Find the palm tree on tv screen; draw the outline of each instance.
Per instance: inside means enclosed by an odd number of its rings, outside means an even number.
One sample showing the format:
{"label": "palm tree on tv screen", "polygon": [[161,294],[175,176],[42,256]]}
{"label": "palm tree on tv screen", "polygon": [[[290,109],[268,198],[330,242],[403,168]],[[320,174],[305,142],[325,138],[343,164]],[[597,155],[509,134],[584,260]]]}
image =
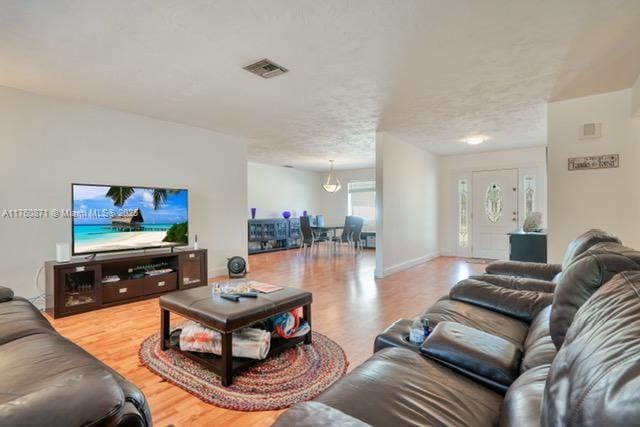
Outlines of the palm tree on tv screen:
{"label": "palm tree on tv screen", "polygon": [[[135,193],[135,189],[133,187],[115,186],[110,188],[105,195],[113,200],[115,206],[122,207],[129,198]],[[168,196],[177,194],[182,190],[168,189],[153,189],[152,192],[154,211],[166,203]]]}

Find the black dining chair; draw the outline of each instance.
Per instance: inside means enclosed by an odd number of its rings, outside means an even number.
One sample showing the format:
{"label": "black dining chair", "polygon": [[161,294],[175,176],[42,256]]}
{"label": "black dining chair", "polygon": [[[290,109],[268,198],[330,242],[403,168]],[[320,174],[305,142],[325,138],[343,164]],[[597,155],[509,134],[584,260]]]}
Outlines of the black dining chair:
{"label": "black dining chair", "polygon": [[352,243],[356,249],[360,249],[364,248],[362,236],[362,231],[364,223],[364,219],[362,217],[352,216],[351,234],[350,239],[350,244]]}
{"label": "black dining chair", "polygon": [[345,219],[344,227],[340,236],[336,236],[331,239],[333,244],[346,244],[350,243],[351,239],[353,221],[351,220],[355,217],[350,216],[346,216]]}
{"label": "black dining chair", "polygon": [[302,235],[300,247],[300,252],[302,252],[303,248],[312,248],[317,243],[322,242],[326,242],[328,239],[316,236],[311,227],[310,217],[306,216],[302,216],[300,219],[300,226]]}

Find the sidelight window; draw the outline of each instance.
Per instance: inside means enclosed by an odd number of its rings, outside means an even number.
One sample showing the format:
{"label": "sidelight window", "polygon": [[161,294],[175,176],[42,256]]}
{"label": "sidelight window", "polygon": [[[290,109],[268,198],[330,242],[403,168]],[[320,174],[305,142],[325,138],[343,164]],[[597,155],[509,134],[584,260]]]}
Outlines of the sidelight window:
{"label": "sidelight window", "polygon": [[459,247],[467,247],[469,244],[469,184],[468,178],[458,179],[458,243]]}

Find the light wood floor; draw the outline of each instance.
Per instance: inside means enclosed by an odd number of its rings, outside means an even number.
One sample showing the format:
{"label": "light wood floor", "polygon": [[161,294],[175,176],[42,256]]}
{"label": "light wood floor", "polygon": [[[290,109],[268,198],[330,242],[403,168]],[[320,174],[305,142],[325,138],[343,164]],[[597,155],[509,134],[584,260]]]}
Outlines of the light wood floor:
{"label": "light wood floor", "polygon": [[[375,256],[373,251],[366,251],[356,254],[345,251],[332,258],[322,251],[311,257],[299,256],[297,250],[250,256],[251,278],[305,289],[313,293],[313,329],[338,342],[346,352],[352,369],[371,356],[374,336],[396,319],[413,316],[433,303],[459,280],[482,270],[483,265],[469,263],[463,259],[442,257],[380,280],[374,279]],[[260,412],[241,412],[222,409],[205,403],[153,374],[140,364],[138,357],[139,346],[143,339],[159,329],[158,299],[153,299],[51,321],[58,331],[119,372],[139,387],[149,399],[155,426],[219,425],[232,426],[269,426],[277,417],[280,411]]]}

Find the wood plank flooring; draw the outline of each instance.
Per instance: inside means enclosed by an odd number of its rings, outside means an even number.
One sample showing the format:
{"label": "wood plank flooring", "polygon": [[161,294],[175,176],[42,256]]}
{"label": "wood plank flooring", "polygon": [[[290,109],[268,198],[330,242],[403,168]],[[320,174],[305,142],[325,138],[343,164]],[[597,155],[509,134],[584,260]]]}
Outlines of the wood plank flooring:
{"label": "wood plank flooring", "polygon": [[[468,263],[465,259],[444,257],[439,258],[380,280],[374,279],[375,255],[373,251],[364,251],[357,254],[346,250],[331,258],[323,249],[310,256],[299,255],[297,250],[253,255],[249,259],[252,271],[249,277],[258,280],[302,288],[313,292],[313,329],[338,342],[346,352],[351,369],[364,361],[371,355],[374,337],[389,324],[402,317],[412,317],[433,303],[458,281],[483,270],[484,265]],[[270,426],[277,417],[280,411],[258,412],[241,412],[222,409],[205,403],[186,392],[164,381],[140,364],[138,354],[140,342],[159,328],[159,311],[157,298],[51,321],[58,331],[119,372],[142,389],[149,400],[155,426]]]}

